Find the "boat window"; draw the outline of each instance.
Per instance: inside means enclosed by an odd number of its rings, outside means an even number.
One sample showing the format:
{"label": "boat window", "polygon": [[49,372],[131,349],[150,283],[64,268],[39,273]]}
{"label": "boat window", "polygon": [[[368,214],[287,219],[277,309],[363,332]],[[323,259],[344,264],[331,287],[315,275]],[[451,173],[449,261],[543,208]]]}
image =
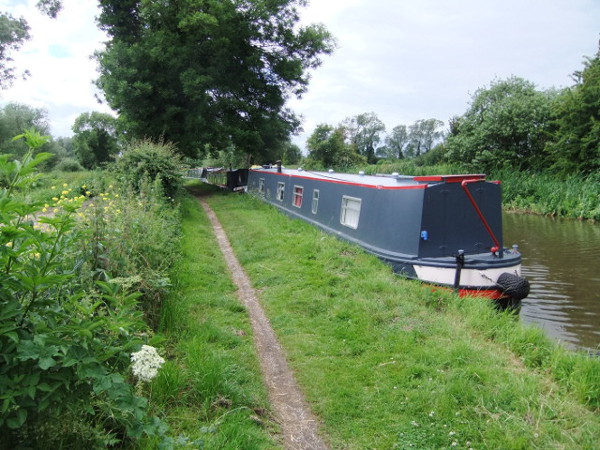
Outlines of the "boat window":
{"label": "boat window", "polygon": [[303,192],[303,187],[301,186],[294,186],[293,203],[294,206],[299,208],[302,206]]}
{"label": "boat window", "polygon": [[345,196],[342,197],[342,202],[340,220],[341,224],[350,228],[357,229],[358,227],[360,214],[361,204],[361,199]]}
{"label": "boat window", "polygon": [[259,181],[258,193],[262,195],[266,194],[265,193],[265,180],[264,178],[260,178]]}
{"label": "boat window", "polygon": [[276,198],[278,201],[282,201],[284,200],[284,196],[285,184],[282,182],[278,182],[277,187]]}
{"label": "boat window", "polygon": [[315,214],[316,214],[318,209],[319,195],[319,190],[315,190],[317,189],[313,190],[312,207],[312,213]]}

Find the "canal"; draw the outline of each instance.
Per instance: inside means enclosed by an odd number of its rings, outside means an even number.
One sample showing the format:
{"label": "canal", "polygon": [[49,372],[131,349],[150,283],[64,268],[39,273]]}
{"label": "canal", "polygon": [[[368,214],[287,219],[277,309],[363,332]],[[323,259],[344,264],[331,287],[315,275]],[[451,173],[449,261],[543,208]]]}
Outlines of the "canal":
{"label": "canal", "polygon": [[524,214],[504,213],[504,244],[509,247],[513,244],[518,244],[523,257],[522,272],[529,280],[531,285],[531,293],[522,303],[520,317],[523,322],[541,327],[551,337],[563,343],[570,348],[578,348],[596,351],[600,350],[600,225],[572,220],[563,220]]}

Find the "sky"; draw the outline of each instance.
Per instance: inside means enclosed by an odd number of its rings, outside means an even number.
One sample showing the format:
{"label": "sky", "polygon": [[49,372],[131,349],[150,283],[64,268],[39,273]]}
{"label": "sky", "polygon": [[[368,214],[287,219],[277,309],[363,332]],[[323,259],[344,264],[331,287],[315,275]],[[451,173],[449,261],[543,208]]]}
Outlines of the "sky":
{"label": "sky", "polygon": [[[583,67],[584,57],[596,55],[600,38],[600,0],[313,0],[302,11],[302,23],[323,23],[337,40],[337,47],[333,55],[323,56],[323,64],[311,73],[311,83],[302,98],[289,100],[291,109],[302,116],[304,131],[293,139],[301,148],[319,123],[337,125],[346,118],[372,111],[385,123],[388,131],[400,124],[409,125],[420,119],[436,118],[447,123],[451,117],[464,114],[474,93],[494,81],[516,76],[533,82],[539,89],[560,88],[572,85],[571,73]],[[96,0],[64,0],[64,8],[56,21],[43,16],[35,8],[36,0],[0,0],[0,10],[28,20],[33,38],[13,57],[18,68],[30,70],[32,76],[26,80],[15,82],[12,88],[0,92],[0,104],[15,101],[47,110],[53,136],[70,136],[72,123],[81,113],[92,111],[111,112],[106,104],[99,104],[93,81],[97,76],[96,66],[90,55],[103,46],[106,36],[97,29],[94,19],[98,13]]]}

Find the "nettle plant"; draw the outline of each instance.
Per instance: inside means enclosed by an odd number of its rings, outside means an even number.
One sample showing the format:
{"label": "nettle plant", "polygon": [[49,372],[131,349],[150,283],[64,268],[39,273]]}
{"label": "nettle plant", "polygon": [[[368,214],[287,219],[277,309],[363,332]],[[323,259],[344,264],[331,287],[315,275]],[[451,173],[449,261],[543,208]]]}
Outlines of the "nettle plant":
{"label": "nettle plant", "polygon": [[94,441],[94,445],[113,445],[125,439],[135,439],[145,435],[162,435],[165,429],[158,419],[147,417],[145,398],[137,396],[132,384],[128,383],[131,353],[140,348],[147,328],[137,304],[137,293],[129,293],[118,284],[107,281],[94,281],[85,271],[85,254],[77,251],[86,231],[77,227],[76,213],[83,200],[62,203],[48,213],[43,213],[44,205],[29,204],[18,199],[14,192],[28,189],[37,177],[36,166],[52,155],[45,153],[35,154],[36,149],[46,142],[47,138],[30,129],[14,139],[24,139],[29,149],[21,161],[11,160],[10,155],[0,155],[0,447],[10,446],[26,439],[29,444],[48,435],[65,443],[66,436],[78,443]]}

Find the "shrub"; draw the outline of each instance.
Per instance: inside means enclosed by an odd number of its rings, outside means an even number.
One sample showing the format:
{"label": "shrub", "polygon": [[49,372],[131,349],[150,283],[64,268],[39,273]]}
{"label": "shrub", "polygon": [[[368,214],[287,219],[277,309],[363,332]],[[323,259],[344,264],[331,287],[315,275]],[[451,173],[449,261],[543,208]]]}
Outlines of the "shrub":
{"label": "shrub", "polygon": [[21,161],[9,161],[8,155],[0,155],[0,177],[5,183],[0,192],[0,382],[0,448],[21,448],[19,444],[26,444],[27,448],[45,448],[55,445],[62,448],[89,447],[107,447],[129,439],[137,439],[144,434],[159,434],[165,431],[158,420],[147,416],[145,399],[137,395],[129,380],[130,353],[139,348],[147,331],[137,304],[138,294],[124,288],[125,283],[101,282],[90,283],[85,270],[85,256],[77,250],[79,241],[84,239],[89,230],[79,229],[75,218],[83,198],[66,198],[69,192],[66,188],[52,206],[52,215],[38,215],[42,207],[19,199],[13,195],[16,189],[26,189],[35,179],[35,167],[49,155],[41,153],[33,157],[33,151],[45,142],[45,138],[32,131],[23,134],[30,150]]}
{"label": "shrub", "polygon": [[84,169],[78,161],[72,158],[64,158],[55,166],[55,170],[66,172],[74,172],[83,171]]}
{"label": "shrub", "polygon": [[115,163],[116,171],[124,184],[130,187],[136,192],[140,192],[142,185],[148,180],[153,181],[158,178],[162,185],[164,193],[167,197],[174,198],[182,183],[181,172],[181,161],[175,150],[174,145],[169,143],[155,143],[149,140],[143,140],[135,143],[125,150]]}

